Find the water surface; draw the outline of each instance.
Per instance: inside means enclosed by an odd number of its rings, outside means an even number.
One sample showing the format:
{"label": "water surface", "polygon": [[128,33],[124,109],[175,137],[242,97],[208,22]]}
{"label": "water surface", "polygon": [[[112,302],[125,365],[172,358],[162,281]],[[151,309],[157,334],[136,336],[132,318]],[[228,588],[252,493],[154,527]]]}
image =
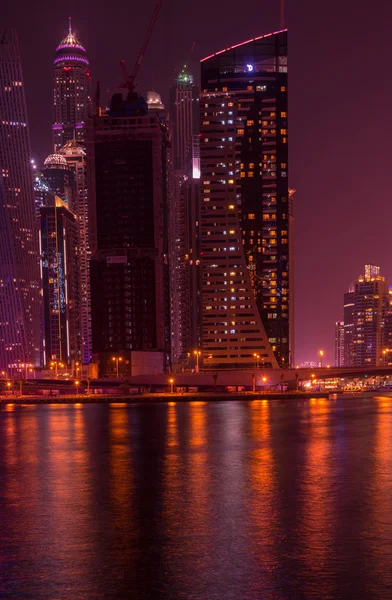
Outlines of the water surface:
{"label": "water surface", "polygon": [[392,399],[271,401],[169,404],[6,407],[0,411],[0,598],[47,600],[145,599],[230,600],[392,598]]}

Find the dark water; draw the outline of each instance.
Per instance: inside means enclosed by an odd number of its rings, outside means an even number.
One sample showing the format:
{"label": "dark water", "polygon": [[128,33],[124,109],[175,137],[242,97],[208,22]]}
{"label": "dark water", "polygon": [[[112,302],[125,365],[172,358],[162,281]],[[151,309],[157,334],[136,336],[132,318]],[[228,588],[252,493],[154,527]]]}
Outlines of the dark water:
{"label": "dark water", "polygon": [[12,407],[0,411],[0,598],[65,600],[130,598],[251,600],[333,598],[392,599],[392,399],[368,400],[279,402],[271,401],[132,406],[113,405]]}

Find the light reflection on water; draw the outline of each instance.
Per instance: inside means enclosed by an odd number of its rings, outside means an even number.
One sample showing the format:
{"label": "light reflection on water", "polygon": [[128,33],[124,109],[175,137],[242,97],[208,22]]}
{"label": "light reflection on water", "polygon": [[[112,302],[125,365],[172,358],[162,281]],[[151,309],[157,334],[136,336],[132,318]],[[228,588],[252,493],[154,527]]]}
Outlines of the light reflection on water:
{"label": "light reflection on water", "polygon": [[391,561],[392,557],[392,406],[390,398],[357,400],[266,401],[214,403],[200,402],[151,405],[56,405],[31,407],[5,406],[0,412],[0,598],[68,599],[125,598],[203,599],[382,598],[392,597]]}

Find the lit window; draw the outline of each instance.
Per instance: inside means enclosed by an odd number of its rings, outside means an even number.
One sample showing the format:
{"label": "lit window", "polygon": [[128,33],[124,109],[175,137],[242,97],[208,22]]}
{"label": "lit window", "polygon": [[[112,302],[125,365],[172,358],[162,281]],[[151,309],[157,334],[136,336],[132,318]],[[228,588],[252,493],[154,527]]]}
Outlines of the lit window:
{"label": "lit window", "polygon": [[237,131],[237,135],[241,136],[244,135],[244,129],[238,129]]}
{"label": "lit window", "polygon": [[248,171],[248,176],[249,178],[253,178],[254,176],[254,172],[250,171],[249,173]]}
{"label": "lit window", "polygon": [[287,90],[286,86],[281,86],[280,91],[284,93],[284,92],[288,91]]}
{"label": "lit window", "polygon": [[254,124],[254,120],[248,120],[247,122],[247,126],[253,126]]}
{"label": "lit window", "polygon": [[255,220],[255,214],[251,213],[249,214],[248,215],[248,219],[251,220]]}
{"label": "lit window", "polygon": [[281,113],[281,117],[283,118],[287,118],[287,112],[283,111]]}

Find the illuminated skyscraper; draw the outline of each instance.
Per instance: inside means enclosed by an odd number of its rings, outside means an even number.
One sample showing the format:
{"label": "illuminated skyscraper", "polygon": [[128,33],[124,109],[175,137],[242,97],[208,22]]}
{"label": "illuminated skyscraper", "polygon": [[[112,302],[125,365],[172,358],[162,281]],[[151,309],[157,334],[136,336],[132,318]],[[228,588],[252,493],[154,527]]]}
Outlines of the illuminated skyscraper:
{"label": "illuminated skyscraper", "polygon": [[201,233],[203,350],[209,368],[254,367],[256,357],[260,364],[288,366],[293,360],[292,315],[293,311],[292,260],[292,196],[289,192],[288,175],[287,30],[258,37],[219,52],[202,60],[201,67],[200,123],[201,165]]}
{"label": "illuminated skyscraper", "polygon": [[90,281],[90,253],[88,207],[87,176],[86,153],[84,147],[75,140],[69,140],[58,152],[66,161],[68,168],[72,170],[75,182],[73,207],[71,207],[77,218],[78,230],[78,286],[80,297],[80,330],[81,337],[80,342],[81,358],[84,364],[88,364],[91,359],[91,304]]}
{"label": "illuminated skyscraper", "polygon": [[73,139],[83,143],[85,139],[85,128],[91,105],[91,100],[89,62],[84,48],[72,32],[70,19],[68,35],[60,43],[56,50],[56,56],[54,60],[53,95],[53,140],[55,151],[59,150],[65,143]]}
{"label": "illuminated skyscraper", "polygon": [[15,376],[21,363],[39,365],[40,310],[38,240],[38,230],[35,211],[32,176],[30,161],[30,147],[23,80],[16,31],[1,29],[0,34],[0,168],[1,172],[0,187],[0,368]]}
{"label": "illuminated skyscraper", "polygon": [[344,351],[344,366],[353,366],[354,362],[354,349],[353,345],[354,333],[354,287],[352,284],[352,290],[350,287],[350,290],[344,294],[344,345],[343,343]]}
{"label": "illuminated skyscraper", "polygon": [[50,204],[40,207],[40,244],[43,302],[43,364],[48,365],[52,361],[61,361],[71,366],[73,360],[80,360],[79,347],[79,297],[77,280],[78,270],[78,230],[76,216],[69,209],[66,203],[57,196],[52,196]]}
{"label": "illuminated skyscraper", "polygon": [[354,303],[353,310],[353,337],[352,341],[353,347],[352,351],[353,357],[351,366],[375,366],[383,364],[385,360],[384,353],[384,332],[385,320],[389,307],[389,288],[384,276],[380,276],[380,267],[373,265],[365,265],[365,273],[355,281],[353,296]]}
{"label": "illuminated skyscraper", "polygon": [[342,367],[344,364],[344,323],[341,321],[337,321],[335,324],[335,367]]}
{"label": "illuminated skyscraper", "polygon": [[174,133],[173,138],[173,157],[175,169],[186,170],[187,162],[191,155],[191,144],[192,136],[198,133],[199,129],[199,86],[194,83],[193,76],[189,73],[184,68],[178,76],[175,82],[170,89],[170,119],[173,126]]}

